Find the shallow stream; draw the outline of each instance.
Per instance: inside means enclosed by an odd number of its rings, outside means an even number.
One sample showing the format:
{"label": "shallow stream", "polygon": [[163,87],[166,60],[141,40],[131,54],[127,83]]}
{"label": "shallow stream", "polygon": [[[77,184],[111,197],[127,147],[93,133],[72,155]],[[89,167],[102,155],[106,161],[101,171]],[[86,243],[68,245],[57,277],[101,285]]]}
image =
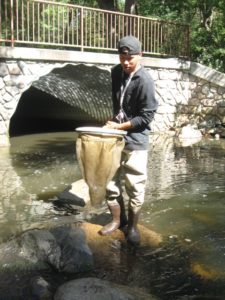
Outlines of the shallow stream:
{"label": "shallow stream", "polygon": [[[159,299],[225,299],[225,139],[217,140],[210,138],[204,139],[194,144],[182,143],[171,136],[161,136],[153,135],[148,168],[149,177],[146,194],[146,199],[141,216],[141,223],[150,229],[162,235],[165,241],[165,246],[154,251],[150,249],[143,248],[131,253],[127,250],[122,254],[126,256],[126,264],[121,262],[121,269],[117,271],[117,280],[124,284],[145,288]],[[0,202],[0,242],[4,242],[28,229],[49,223],[54,224],[64,223],[66,217],[70,223],[78,214],[58,212],[51,209],[51,202],[73,182],[81,178],[75,155],[75,144],[76,134],[71,132],[28,135],[11,138],[11,145],[10,149],[0,148],[0,167],[1,179]],[[133,269],[125,275],[123,271],[125,267]]]}

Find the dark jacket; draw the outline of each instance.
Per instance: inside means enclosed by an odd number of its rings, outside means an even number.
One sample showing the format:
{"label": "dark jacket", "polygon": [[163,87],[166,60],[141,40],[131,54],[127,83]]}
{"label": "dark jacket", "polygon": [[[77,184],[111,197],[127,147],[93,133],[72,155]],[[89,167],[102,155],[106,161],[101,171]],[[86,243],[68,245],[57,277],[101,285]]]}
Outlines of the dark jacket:
{"label": "dark jacket", "polygon": [[[122,107],[125,113],[125,117],[124,121],[130,121],[133,127],[130,129],[125,137],[125,149],[134,150],[147,150],[149,145],[149,140],[150,124],[154,117],[154,114],[158,106],[158,104],[155,98],[155,91],[154,82],[148,71],[141,66],[137,71],[132,78],[130,83],[125,93]],[[113,120],[117,122],[116,117],[119,112],[120,108],[120,103],[121,85],[124,80],[125,75],[123,73],[122,66],[119,64],[112,68],[111,74],[112,80],[112,90],[113,112],[114,115]]]}

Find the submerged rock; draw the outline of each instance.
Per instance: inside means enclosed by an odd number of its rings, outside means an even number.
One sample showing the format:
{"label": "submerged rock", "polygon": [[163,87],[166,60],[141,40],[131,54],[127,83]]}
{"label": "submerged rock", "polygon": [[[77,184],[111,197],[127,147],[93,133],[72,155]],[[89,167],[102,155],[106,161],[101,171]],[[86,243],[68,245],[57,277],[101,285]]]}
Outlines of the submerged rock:
{"label": "submerged rock", "polygon": [[198,142],[202,139],[202,134],[200,130],[195,128],[189,124],[186,126],[182,127],[178,135],[179,142],[180,142],[183,147],[185,147],[189,146]]}
{"label": "submerged rock", "polygon": [[46,230],[41,230],[36,229],[25,232],[18,241],[21,246],[21,251],[20,253],[22,257],[35,264],[44,263],[48,264],[55,268],[55,269],[59,269],[60,260],[61,252],[60,248],[54,236],[50,232]]}
{"label": "submerged rock", "polygon": [[[126,238],[124,233],[122,230],[118,229],[112,233],[113,234],[103,236],[98,234],[99,230],[103,227],[101,225],[93,224],[86,222],[84,222],[80,224],[81,227],[85,232],[88,244],[93,251],[97,249],[102,253],[109,243],[114,241],[116,240],[124,243],[126,242]],[[140,246],[158,247],[162,241],[162,236],[159,234],[151,230],[140,224],[138,225],[141,235],[141,241]]]}
{"label": "submerged rock", "polygon": [[200,262],[196,261],[193,261],[191,265],[191,269],[194,274],[200,277],[205,280],[210,280],[225,279],[225,272],[222,271],[214,267],[209,265],[205,265]]}
{"label": "submerged rock", "polygon": [[83,179],[77,180],[79,181],[74,182],[69,186],[62,192],[57,196],[57,200],[55,200],[54,204],[57,205],[62,205],[62,206],[67,204],[76,206],[80,206],[82,207],[86,205],[90,200],[89,193],[89,189],[87,185]]}
{"label": "submerged rock", "polygon": [[86,271],[93,268],[93,259],[91,250],[87,244],[85,231],[80,227],[72,228],[68,226],[62,226],[62,227],[49,230],[45,229],[38,229],[30,230],[24,233],[19,237],[7,243],[0,245],[0,266],[4,266],[5,269],[14,269],[24,271],[31,269],[34,270],[46,269],[47,270],[52,268],[60,272],[77,273]]}
{"label": "submerged rock", "polygon": [[[105,291],[108,286],[112,287],[113,282],[122,282],[130,278],[130,273],[137,271],[142,273],[142,265],[139,266],[140,262],[138,257],[133,260],[131,269],[130,262],[132,255],[127,248],[126,238],[124,232],[120,230],[116,230],[112,235],[106,236],[102,236],[97,234],[102,226],[85,222],[75,222],[77,223],[44,229],[35,229],[24,232],[22,235],[4,244],[0,244],[0,278],[5,281],[13,283],[15,274],[23,280],[23,286],[27,285],[26,294],[32,293],[32,296],[18,299],[47,299],[51,297],[51,292],[57,290],[53,279],[41,277],[41,274],[48,274],[48,276],[60,277],[60,274],[67,274],[65,279],[60,279],[61,284],[75,276],[83,277],[84,275],[91,276],[98,274],[102,278],[106,277],[111,284],[99,281],[102,293],[96,295],[97,298],[87,298],[83,297],[70,299],[153,299],[148,297],[147,298],[133,297],[134,293],[130,293],[111,290],[112,297],[100,298],[106,295]],[[151,249],[158,247],[162,240],[160,235],[139,224],[142,238],[140,247],[145,246]],[[90,281],[88,291],[93,294],[94,289],[92,280]],[[20,288],[19,284],[12,292],[11,300]],[[82,281],[81,284],[75,283],[75,287],[80,286],[80,296],[84,287]],[[0,291],[0,299],[5,293],[7,287],[5,286],[4,291]],[[57,297],[63,297],[63,290],[61,289]],[[65,299],[69,300],[70,295],[65,298],[54,298],[57,299]],[[73,282],[70,289],[74,290],[74,284]],[[123,289],[125,291],[128,286],[124,286]],[[134,281],[136,276],[134,272]],[[4,273],[4,280],[2,276]]]}
{"label": "submerged rock", "polygon": [[51,289],[51,288],[48,282],[43,278],[39,276],[32,279],[30,283],[31,286],[30,287],[32,295],[34,295],[35,296],[37,300],[51,300],[53,295]]}
{"label": "submerged rock", "polygon": [[[70,225],[47,229],[36,229],[30,230],[24,233],[19,237],[6,243],[0,245],[0,265],[4,265],[6,268],[14,265],[15,256],[18,268],[26,270],[29,264],[38,269],[43,268],[47,268],[50,266],[59,271],[75,273],[81,272],[89,270],[93,267],[93,254],[101,259],[106,257],[109,264],[112,259],[110,249],[121,244],[126,244],[126,238],[124,232],[118,229],[110,235],[106,236],[102,236],[98,233],[101,228],[101,225],[93,224],[86,222],[80,222]],[[141,235],[141,246],[158,247],[162,240],[162,236],[154,232],[141,225],[138,225]]]}
{"label": "submerged rock", "polygon": [[126,287],[121,286],[105,280],[101,280],[96,278],[84,278],[81,279],[70,281],[66,283],[59,287],[54,297],[54,300],[78,300],[82,299],[91,300],[104,300],[108,299],[115,300],[137,300],[135,299],[144,300],[151,300],[156,299],[149,295],[145,295],[144,293],[136,292],[130,288],[130,292],[125,291]]}

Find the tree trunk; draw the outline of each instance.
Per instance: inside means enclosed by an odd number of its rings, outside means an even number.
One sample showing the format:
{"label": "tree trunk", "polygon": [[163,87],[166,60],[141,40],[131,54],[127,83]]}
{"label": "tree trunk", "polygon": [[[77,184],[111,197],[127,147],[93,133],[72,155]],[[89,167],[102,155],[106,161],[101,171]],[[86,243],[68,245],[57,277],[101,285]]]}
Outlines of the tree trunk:
{"label": "tree trunk", "polygon": [[200,9],[201,19],[201,23],[204,28],[208,31],[212,30],[211,29],[213,15],[213,11],[214,7],[213,1],[209,3],[204,3],[204,0],[203,3],[201,1],[198,5],[199,11]]}
{"label": "tree trunk", "polygon": [[[137,28],[138,28],[137,23],[137,18],[132,16],[128,19],[127,19],[124,26],[125,26],[125,31],[127,35],[132,35],[136,36],[138,35]],[[137,1],[135,0],[126,0],[125,5],[124,13],[125,12],[127,14],[136,15],[138,14],[137,7]]]}
{"label": "tree trunk", "polygon": [[125,10],[124,12],[128,14],[133,14],[137,15],[138,13],[137,5],[136,0],[126,0],[125,5]]}
{"label": "tree trunk", "polygon": [[113,11],[117,11],[118,9],[117,0],[98,0],[98,4],[100,9],[108,10]]}

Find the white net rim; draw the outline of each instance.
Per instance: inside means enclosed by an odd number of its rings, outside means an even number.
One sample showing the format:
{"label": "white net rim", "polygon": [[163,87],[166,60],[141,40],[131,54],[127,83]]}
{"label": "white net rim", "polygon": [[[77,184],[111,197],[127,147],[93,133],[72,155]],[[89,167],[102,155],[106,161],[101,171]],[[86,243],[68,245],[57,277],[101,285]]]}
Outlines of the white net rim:
{"label": "white net rim", "polygon": [[101,127],[79,127],[75,129],[76,132],[83,133],[96,134],[113,135],[117,135],[123,136],[127,134],[127,132],[122,130],[112,129]]}

